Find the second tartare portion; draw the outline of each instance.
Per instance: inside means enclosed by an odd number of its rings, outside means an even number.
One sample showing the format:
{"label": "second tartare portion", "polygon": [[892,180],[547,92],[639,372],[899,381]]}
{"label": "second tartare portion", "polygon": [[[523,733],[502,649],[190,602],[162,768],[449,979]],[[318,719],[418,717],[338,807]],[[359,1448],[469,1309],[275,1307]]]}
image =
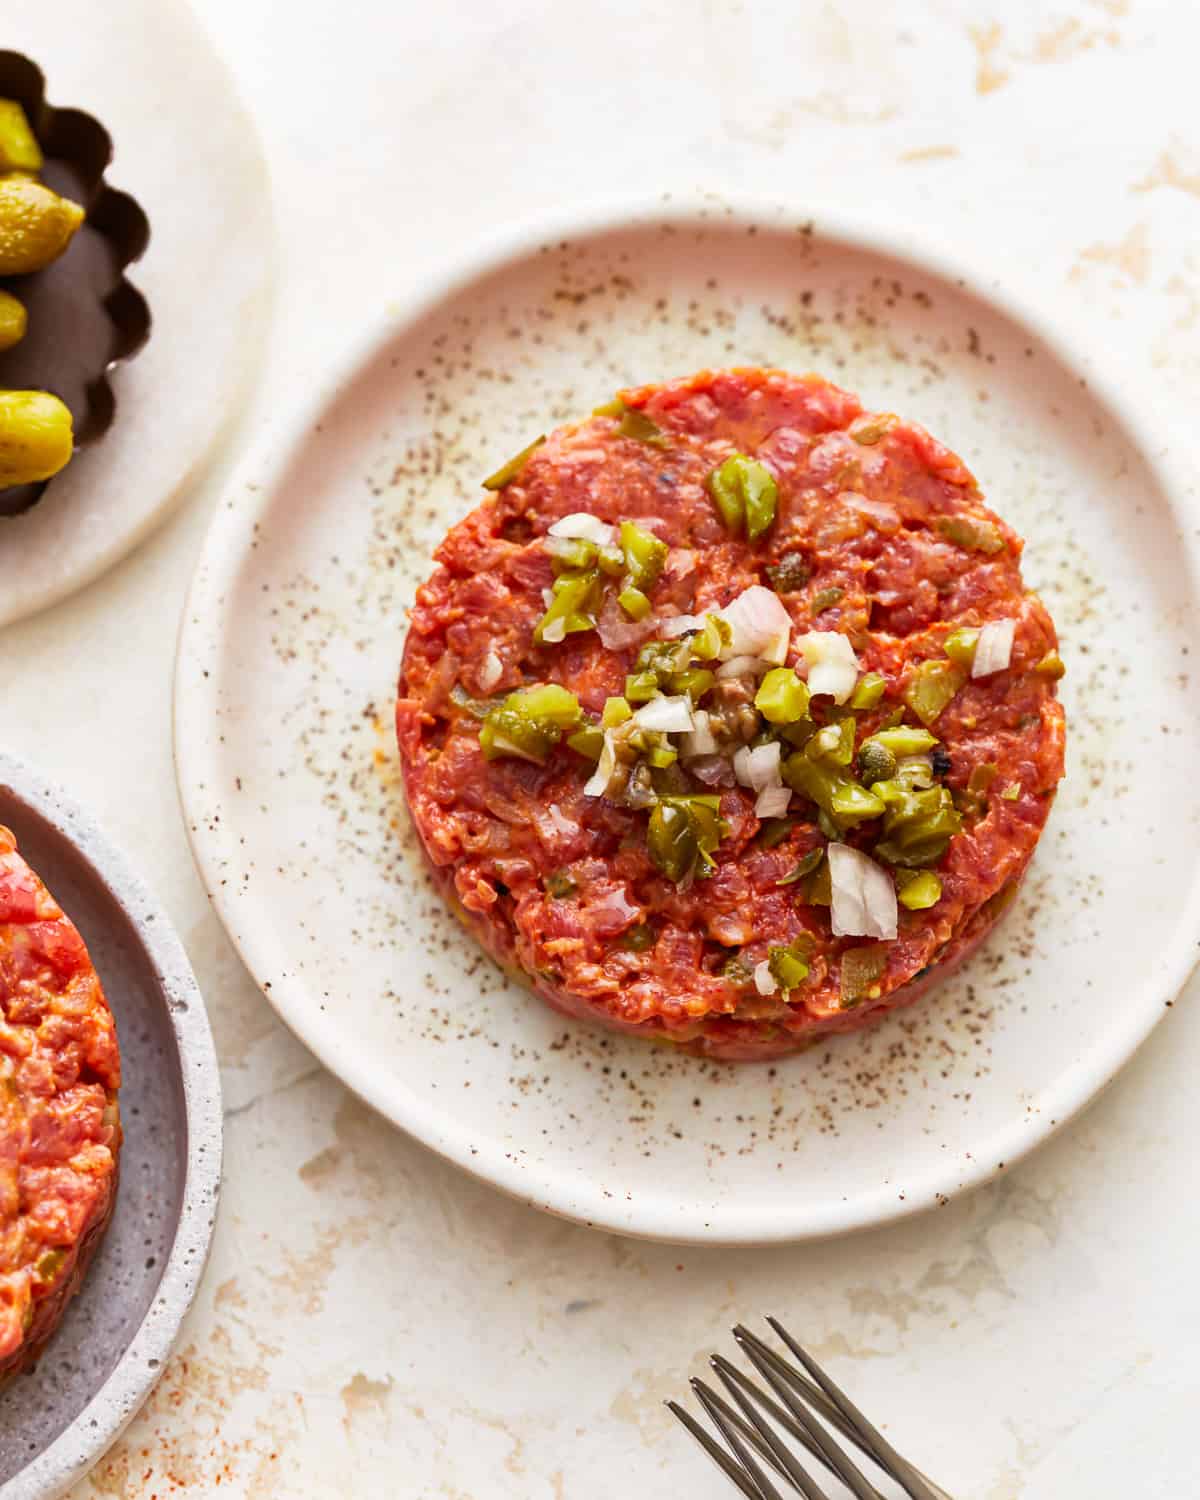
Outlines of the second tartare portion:
{"label": "second tartare portion", "polygon": [[1006,908],[1034,852],[1063,769],[1064,719],[1055,688],[1063,669],[1052,619],[1020,577],[1021,539],[987,507],[965,464],[917,425],[863,410],[858,398],[817,377],[739,368],[626,390],[590,418],[538,441],[486,481],[487,498],[446,536],[413,610],[401,674],[396,721],[409,805],[443,893],[491,953],[560,1010],[720,1058],[776,1057],[829,1032],[859,1028],[917,995],[971,951]]}

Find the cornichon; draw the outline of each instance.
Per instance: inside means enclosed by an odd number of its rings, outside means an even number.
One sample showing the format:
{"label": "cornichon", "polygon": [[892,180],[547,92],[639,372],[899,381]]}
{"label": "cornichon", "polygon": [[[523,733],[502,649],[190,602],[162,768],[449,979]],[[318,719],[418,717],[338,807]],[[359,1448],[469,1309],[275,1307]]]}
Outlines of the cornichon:
{"label": "cornichon", "polygon": [[849,714],[822,728],[806,742],[804,753],[811,758],[820,760],[839,767],[848,767],[854,760],[855,722]]}
{"label": "cornichon", "polygon": [[529,458],[546,440],[544,433],[519,452],[483,481],[483,488],[495,491],[503,488],[515,480],[523,470]]}
{"label": "cornichon", "polygon": [[761,682],[754,700],[755,707],[772,724],[793,724],[806,717],[808,712],[810,696],[807,684],[798,677],[792,668],[780,667],[768,671]]}
{"label": "cornichon", "polygon": [[620,696],[611,696],[606,699],[601,718],[601,728],[613,728],[629,720],[632,716],[632,710],[627,700]]}
{"label": "cornichon", "polygon": [[567,731],[577,728],[581,717],[579,704],[575,694],[556,684],[543,684],[521,689],[509,695],[489,712],[480,729],[480,743],[486,758],[490,760],[505,756],[513,756],[541,764]]}
{"label": "cornichon", "polygon": [[640,410],[625,407],[620,419],[617,430],[619,434],[654,446],[665,447],[668,443],[668,438],[653,420]]}
{"label": "cornichon", "polygon": [[43,166],[43,155],[24,109],[18,101],[0,98],[0,173],[22,172],[39,173]]}
{"label": "cornichon", "polygon": [[561,573],[552,584],[552,601],[533,632],[536,643],[556,643],[569,634],[595,629],[595,611],[599,605],[601,585],[598,572],[594,568],[580,573]]}
{"label": "cornichon", "polygon": [[947,659],[922,661],[915,669],[902,694],[904,701],[925,725],[933,724],[967,680],[967,670],[956,662]]}
{"label": "cornichon", "polygon": [[686,694],[692,698],[693,702],[698,702],[717,680],[714,672],[701,668],[693,667],[671,675],[667,682],[672,694]]}
{"label": "cornichon", "polygon": [[73,430],[70,410],[58,397],[43,391],[0,391],[0,486],[38,483],[48,479],[61,470],[71,458],[73,450]]}
{"label": "cornichon", "polygon": [[904,757],[923,754],[933,748],[938,742],[937,738],[926,729],[903,725],[879,730],[863,742],[863,747],[872,743],[880,744],[897,757]]}
{"label": "cornichon", "polygon": [[734,453],[708,475],[706,486],[727,529],[735,535],[743,532],[751,542],[757,541],[770,528],[776,517],[778,493],[775,481],[764,465],[742,453]]}
{"label": "cornichon", "polygon": [[5,291],[0,291],[0,351],[13,347],[24,337],[27,325],[27,315],[25,307],[16,297]]}
{"label": "cornichon", "polygon": [[593,724],[589,724],[569,735],[566,742],[568,747],[590,760],[598,762],[603,749],[604,737],[602,728]]}
{"label": "cornichon", "polygon": [[969,668],[973,665],[980,630],[970,627],[958,627],[946,637],[943,646],[946,656],[963,667]]}
{"label": "cornichon", "polygon": [[66,249],[85,217],[84,209],[78,204],[62,197],[38,180],[18,174],[0,178],[0,275],[23,275],[41,270],[59,257]]}
{"label": "cornichon", "polygon": [[640,621],[646,618],[651,612],[652,607],[651,602],[647,596],[640,588],[630,585],[623,589],[617,596],[618,604],[627,615],[635,621]]}
{"label": "cornichon", "polygon": [[1060,679],[1065,673],[1065,666],[1060,655],[1057,651],[1050,651],[1037,663],[1034,669],[1038,673],[1049,677],[1053,680]]}
{"label": "cornichon", "polygon": [[813,873],[821,863],[824,856],[824,850],[820,847],[816,847],[800,858],[798,862],[790,872],[775,883],[777,887],[783,887],[796,882]]}

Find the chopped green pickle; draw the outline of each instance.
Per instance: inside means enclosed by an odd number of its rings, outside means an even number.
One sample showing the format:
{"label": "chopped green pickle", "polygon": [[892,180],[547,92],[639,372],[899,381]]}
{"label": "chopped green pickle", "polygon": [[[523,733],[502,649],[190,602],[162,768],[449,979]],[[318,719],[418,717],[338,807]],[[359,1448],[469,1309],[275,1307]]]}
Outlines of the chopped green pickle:
{"label": "chopped green pickle", "polygon": [[531,456],[546,440],[545,435],[541,435],[483,481],[483,488],[490,490],[499,490],[511,483],[519,476]]}
{"label": "chopped green pickle", "polygon": [[776,516],[778,493],[775,481],[765,466],[741,453],[734,453],[708,475],[706,485],[717,509],[728,530],[737,535],[743,531],[751,542],[757,541],[772,525]]}
{"label": "chopped green pickle", "polygon": [[601,719],[601,728],[613,728],[629,720],[632,716],[633,711],[625,698],[620,696],[610,696],[606,700]]}
{"label": "chopped green pickle", "polygon": [[783,593],[797,591],[805,586],[811,577],[811,569],[802,552],[792,552],[782,555],[778,563],[768,566],[766,570],[769,579],[777,592]]}
{"label": "chopped green pickle", "polygon": [[544,877],[543,883],[547,894],[554,898],[559,899],[575,894],[578,888],[576,883],[563,869],[551,873]]}
{"label": "chopped green pickle", "polygon": [[658,680],[654,672],[644,671],[627,675],[625,681],[625,698],[632,703],[646,703],[659,694]]}
{"label": "chopped green pickle", "polygon": [[878,998],[879,992],[878,982],[885,972],[887,960],[887,948],[883,945],[847,949],[842,955],[840,971],[841,992],[840,1002],[841,1008],[850,1008],[867,999]]}
{"label": "chopped green pickle", "polygon": [[963,667],[969,668],[973,665],[980,630],[969,627],[959,627],[948,635],[943,646],[946,656]]}
{"label": "chopped green pickle", "polygon": [[541,764],[560,740],[565,730],[572,730],[579,724],[580,712],[578,701],[574,694],[556,684],[544,684],[521,689],[511,694],[490,710],[480,729],[480,743],[486,759],[512,756]]}
{"label": "chopped green pickle", "polygon": [[609,401],[593,408],[592,415],[601,416],[607,416],[615,418],[622,416],[627,409],[620,397],[614,397]]}
{"label": "chopped green pickle", "polygon": [[760,828],[756,841],[761,848],[771,848],[775,847],[786,839],[797,824],[795,819],[787,817],[767,820]]}
{"label": "chopped green pickle", "polygon": [[43,166],[43,155],[24,109],[18,101],[0,98],[0,173],[19,172],[39,173]]}
{"label": "chopped green pickle", "polygon": [[598,559],[598,549],[595,543],[579,538],[565,540],[562,546],[551,555],[556,573],[571,570],[587,569],[596,566]]}
{"label": "chopped green pickle", "polygon": [[625,571],[625,555],[621,547],[605,545],[599,548],[596,561],[601,572],[611,577],[620,577]]}
{"label": "chopped green pickle", "polygon": [[822,858],[813,871],[803,879],[800,889],[800,898],[804,904],[830,906],[832,899],[831,876],[829,863],[822,850]]}
{"label": "chopped green pickle", "polygon": [[947,660],[922,661],[916,668],[902,694],[908,706],[925,725],[933,724],[967,680],[967,670],[957,663]]}
{"label": "chopped green pickle", "polygon": [[880,673],[872,671],[864,674],[858,681],[849,700],[849,707],[854,710],[869,710],[875,708],[883,698],[886,688],[886,680]]}
{"label": "chopped green pickle", "polygon": [[678,758],[678,752],[668,745],[654,745],[646,753],[647,762],[654,768],[663,769],[675,763]]}
{"label": "chopped green pickle", "polygon": [[998,773],[998,768],[995,763],[985,762],[977,765],[973,768],[969,776],[967,786],[969,792],[976,794],[982,794],[987,792]]}
{"label": "chopped green pickle", "polygon": [[824,851],[820,846],[810,851],[801,858],[789,874],[774,883],[779,888],[796,882],[813,873],[821,863],[824,856]]}
{"label": "chopped green pickle", "polygon": [[1035,666],[1034,670],[1040,674],[1047,676],[1054,680],[1060,679],[1065,673],[1065,666],[1060,655],[1057,651],[1050,651]]}
{"label": "chopped green pickle", "polygon": [[818,615],[839,603],[844,596],[845,590],[837,585],[819,590],[813,597],[810,606],[810,612],[812,616]]}
{"label": "chopped green pickle", "polygon": [[896,871],[897,898],[900,904],[909,910],[924,910],[933,907],[942,896],[942,884],[940,878],[931,871],[915,871],[900,869]]}
{"label": "chopped green pickle", "polygon": [[604,738],[602,729],[594,725],[588,725],[568,736],[566,743],[573,750],[591,760],[598,761],[603,750]]}
{"label": "chopped green pickle", "polygon": [[647,848],[651,859],[658,869],[676,884],[682,884],[698,873],[707,873],[713,866],[712,856],[728,826],[719,818],[720,797],[716,795],[703,794],[694,796],[664,797],[656,804],[650,816],[647,834]]}
{"label": "chopped green pickle", "polygon": [[642,923],[629,929],[622,935],[620,942],[621,946],[631,951],[638,952],[646,951],[655,945],[656,937],[655,929],[649,924]]}
{"label": "chopped green pickle", "polygon": [[622,590],[618,595],[618,603],[624,612],[633,620],[640,621],[646,618],[651,612],[651,602],[644,592],[640,588],[629,586]]}
{"label": "chopped green pickle", "polygon": [[808,740],[805,746],[805,754],[812,758],[821,760],[833,765],[844,767],[850,766],[854,758],[855,722],[849,714],[833,723],[822,728]]}
{"label": "chopped green pickle", "polygon": [[898,725],[889,728],[881,729],[864,741],[864,745],[874,742],[880,744],[897,757],[905,757],[923,754],[938,744],[937,738],[926,729],[913,726]]}
{"label": "chopped green pickle", "polygon": [[617,429],[619,435],[657,446],[664,447],[668,445],[668,438],[653,420],[640,410],[626,408],[622,415]]}
{"label": "chopped green pickle", "polygon": [[1000,794],[1001,798],[1007,801],[1015,801],[1020,797],[1022,788],[1019,782],[1012,782],[1003,789]]}
{"label": "chopped green pickle", "polygon": [[988,520],[960,515],[938,517],[934,523],[935,529],[947,540],[964,549],[993,555],[1005,549],[1004,538],[998,527]]}
{"label": "chopped green pickle", "polygon": [[951,837],[961,831],[962,819],[947,788],[940,784],[926,788],[918,788],[900,779],[874,783],[870,792],[885,805],[881,838],[873,850],[876,857],[891,864],[909,868],[934,866],[943,857]]}
{"label": "chopped green pickle", "polygon": [[669,679],[668,684],[672,693],[689,695],[695,703],[715,684],[716,676],[711,670],[693,667],[681,672],[673,674]]}
{"label": "chopped green pickle", "polygon": [[66,1258],[66,1252],[61,1249],[51,1249],[41,1255],[36,1264],[36,1271],[39,1278],[44,1281],[51,1281],[56,1277]]}
{"label": "chopped green pickle", "polygon": [[793,724],[807,716],[810,696],[807,684],[798,677],[792,668],[780,667],[767,671],[755,695],[754,706],[772,724]]}
{"label": "chopped green pickle", "polygon": [[598,573],[593,569],[577,574],[562,573],[556,578],[552,587],[553,599],[534,631],[534,640],[538,643],[555,643],[567,635],[595,628],[594,611],[599,601],[600,585]]}
{"label": "chopped green pickle", "polygon": [[812,801],[828,816],[839,831],[881,815],[885,804],[874,794],[835,768],[813,759],[804,751],[798,751],[787,757],[782,766],[782,778],[786,784]]}
{"label": "chopped green pickle", "polygon": [[865,786],[894,777],[897,769],[897,760],[895,754],[876,738],[865,740],[858,755],[858,769],[860,778]]}
{"label": "chopped green pickle", "polygon": [[809,951],[808,944],[799,940],[785,946],[774,946],[770,948],[768,958],[769,971],[781,990],[788,991],[797,988],[809,975],[809,967],[806,961]]}
{"label": "chopped green pickle", "polygon": [[731,628],[726,621],[710,613],[706,616],[704,628],[688,638],[690,654],[693,658],[704,661],[717,659],[722,647],[729,644],[732,637]]}
{"label": "chopped green pickle", "polygon": [[620,541],[629,583],[638,589],[645,590],[653,586],[661,575],[668,553],[667,545],[652,533],[630,521],[622,521],[620,528]]}

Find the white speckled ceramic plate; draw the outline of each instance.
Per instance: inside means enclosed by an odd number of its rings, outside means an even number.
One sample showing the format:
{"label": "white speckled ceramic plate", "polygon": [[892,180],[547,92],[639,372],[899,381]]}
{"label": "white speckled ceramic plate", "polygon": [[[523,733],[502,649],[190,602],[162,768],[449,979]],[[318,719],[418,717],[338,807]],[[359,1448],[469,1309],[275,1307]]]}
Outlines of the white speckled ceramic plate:
{"label": "white speckled ceramic plate", "polygon": [[[940,1202],[1009,1166],[1098,1091],[1150,1030],[1191,969],[1198,923],[1196,745],[1200,700],[1189,680],[1197,637],[1195,544],[1167,458],[1088,361],[993,283],[896,235],[840,218],[713,203],[590,214],[512,235],[422,288],[251,461],[211,529],[185,617],[176,691],[178,771],[194,848],[214,903],[262,988],[303,1040],[365,1100],[446,1157],[541,1208],[618,1231],[695,1242],[768,1242],[858,1228]],[[620,385],[736,362],[819,370],[880,406],[918,418],[969,460],[994,505],[1027,537],[1026,579],[1043,592],[1062,629],[1069,773],[1018,908],[971,964],[908,1014],[777,1065],[712,1065],[566,1022],[499,974],[445,911],[427,879],[401,799],[390,720],[407,606],[443,531],[477,502],[479,479],[540,430],[589,409]]]}

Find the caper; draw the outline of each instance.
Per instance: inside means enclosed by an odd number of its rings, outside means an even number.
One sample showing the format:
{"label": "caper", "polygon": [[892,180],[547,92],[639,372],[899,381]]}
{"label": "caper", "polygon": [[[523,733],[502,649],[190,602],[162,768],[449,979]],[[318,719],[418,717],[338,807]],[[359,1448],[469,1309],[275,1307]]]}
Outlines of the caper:
{"label": "caper", "polygon": [[767,574],[777,593],[794,592],[804,587],[811,576],[811,569],[806,561],[803,553],[795,551],[783,554],[777,563],[766,568]]}
{"label": "caper", "polygon": [[858,768],[860,779],[866,787],[878,781],[889,779],[896,774],[897,762],[895,755],[884,745],[877,740],[869,739],[861,747],[858,757]]}

